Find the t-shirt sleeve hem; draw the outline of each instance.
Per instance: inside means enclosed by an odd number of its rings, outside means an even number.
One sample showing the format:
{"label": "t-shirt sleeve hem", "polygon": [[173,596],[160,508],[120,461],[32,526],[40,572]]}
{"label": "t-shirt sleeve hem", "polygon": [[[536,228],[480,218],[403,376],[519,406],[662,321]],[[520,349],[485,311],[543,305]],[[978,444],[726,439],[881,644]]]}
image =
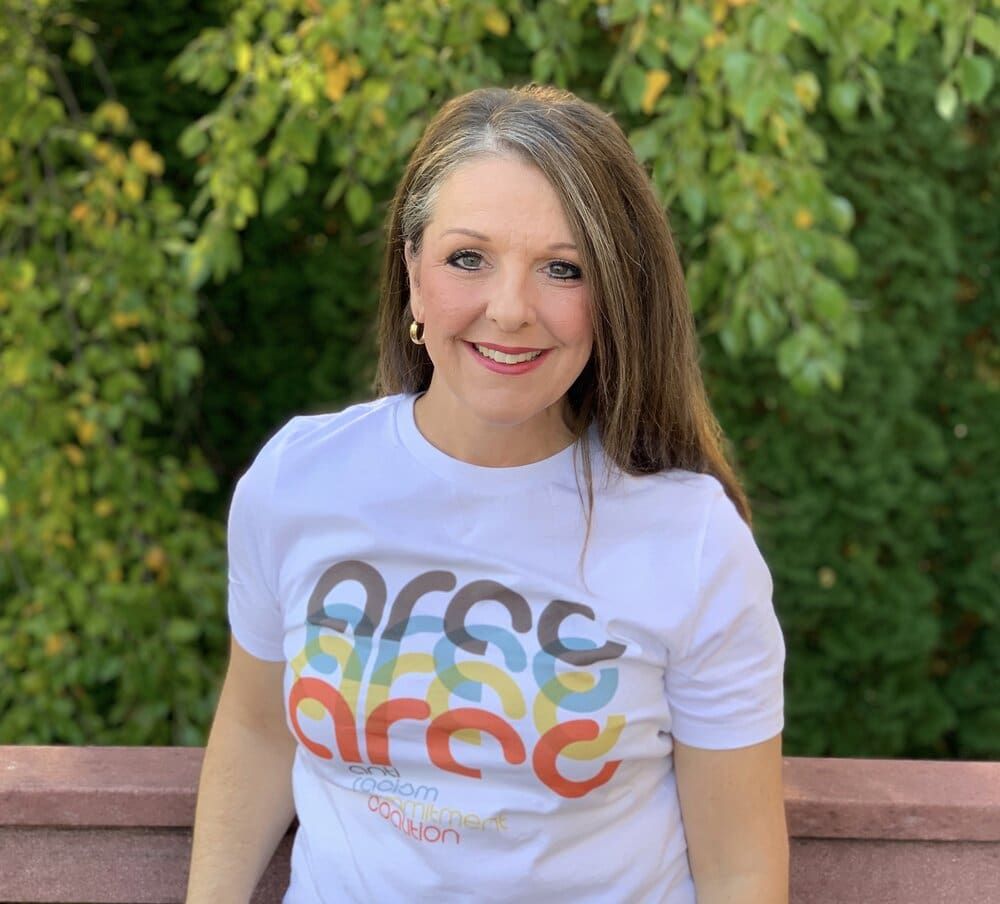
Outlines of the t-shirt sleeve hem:
{"label": "t-shirt sleeve hem", "polygon": [[672,734],[675,739],[688,746],[716,750],[734,749],[760,743],[774,737],[782,732],[784,725],[783,713],[779,713],[766,717],[762,717],[751,723],[741,725],[737,731],[729,727],[689,721],[680,726],[675,723],[672,729]]}
{"label": "t-shirt sleeve hem", "polygon": [[231,624],[231,630],[234,638],[241,648],[256,658],[270,662],[283,662],[285,658],[283,650],[280,645],[275,645],[273,641],[263,640],[252,635],[244,628],[237,628]]}

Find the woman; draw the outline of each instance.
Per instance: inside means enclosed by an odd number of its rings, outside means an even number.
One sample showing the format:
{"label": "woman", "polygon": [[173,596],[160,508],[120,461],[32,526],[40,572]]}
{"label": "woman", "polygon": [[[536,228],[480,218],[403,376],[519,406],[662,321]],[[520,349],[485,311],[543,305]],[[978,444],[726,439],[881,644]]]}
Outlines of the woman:
{"label": "woman", "polygon": [[666,220],[623,134],[608,116],[563,91],[535,88],[476,91],[450,102],[431,123],[411,159],[392,206],[381,290],[379,400],[330,415],[294,419],[268,443],[237,487],[230,519],[231,659],[204,762],[188,902],[245,901],[295,812],[299,821],[286,902],[543,901],[777,904],[787,898],[787,848],[780,773],[782,639],[770,603],[770,578],[749,533],[747,503],[725,459],[698,373],[692,318]]}

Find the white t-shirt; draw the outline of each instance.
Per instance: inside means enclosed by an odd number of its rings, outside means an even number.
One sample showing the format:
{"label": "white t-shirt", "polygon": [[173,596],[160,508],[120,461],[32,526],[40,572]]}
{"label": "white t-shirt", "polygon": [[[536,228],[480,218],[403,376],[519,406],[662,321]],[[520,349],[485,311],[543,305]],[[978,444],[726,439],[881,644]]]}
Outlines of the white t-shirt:
{"label": "white t-shirt", "polygon": [[397,395],[328,415],[295,418],[266,445],[236,489],[230,519],[230,620],[237,642],[257,658],[287,662],[284,691],[290,727],[299,741],[292,779],[299,822],[285,904],[455,902],[691,904],[695,901],[672,765],[673,738],[703,748],[733,748],[760,742],[781,731],[783,643],[771,602],[771,579],[749,531],[714,478],[680,471],[604,481],[600,449],[594,455],[595,500],[592,533],[582,562],[585,524],[572,447],[533,465],[489,469],[454,460],[424,440],[413,421],[413,397]]}

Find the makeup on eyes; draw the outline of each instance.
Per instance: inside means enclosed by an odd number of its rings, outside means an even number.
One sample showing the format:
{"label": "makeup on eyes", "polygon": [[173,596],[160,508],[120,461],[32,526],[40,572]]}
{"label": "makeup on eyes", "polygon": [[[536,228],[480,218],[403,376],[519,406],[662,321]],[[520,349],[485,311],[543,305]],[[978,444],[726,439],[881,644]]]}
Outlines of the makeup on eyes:
{"label": "makeup on eyes", "polygon": [[[570,261],[561,259],[556,259],[547,262],[546,266],[550,268],[563,268],[568,271],[564,275],[560,275],[550,270],[549,275],[554,279],[561,281],[577,281],[582,279],[582,272],[579,266]],[[483,253],[470,249],[461,249],[451,254],[445,259],[445,263],[458,269],[468,272],[476,272],[481,268],[463,266],[458,262],[465,258],[475,258],[480,264],[483,260]]]}

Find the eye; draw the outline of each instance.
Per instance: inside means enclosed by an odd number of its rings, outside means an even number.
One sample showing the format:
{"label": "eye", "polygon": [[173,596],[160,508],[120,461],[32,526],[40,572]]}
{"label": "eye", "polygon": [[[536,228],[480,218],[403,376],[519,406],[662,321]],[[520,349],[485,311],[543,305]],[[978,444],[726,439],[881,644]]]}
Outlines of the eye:
{"label": "eye", "polygon": [[473,271],[480,269],[483,262],[482,256],[479,252],[468,250],[460,250],[455,252],[447,258],[447,263],[452,266],[460,270]]}
{"label": "eye", "polygon": [[556,260],[548,263],[548,271],[549,275],[558,280],[576,280],[582,278],[582,272],[580,268],[574,264],[561,260]]}

